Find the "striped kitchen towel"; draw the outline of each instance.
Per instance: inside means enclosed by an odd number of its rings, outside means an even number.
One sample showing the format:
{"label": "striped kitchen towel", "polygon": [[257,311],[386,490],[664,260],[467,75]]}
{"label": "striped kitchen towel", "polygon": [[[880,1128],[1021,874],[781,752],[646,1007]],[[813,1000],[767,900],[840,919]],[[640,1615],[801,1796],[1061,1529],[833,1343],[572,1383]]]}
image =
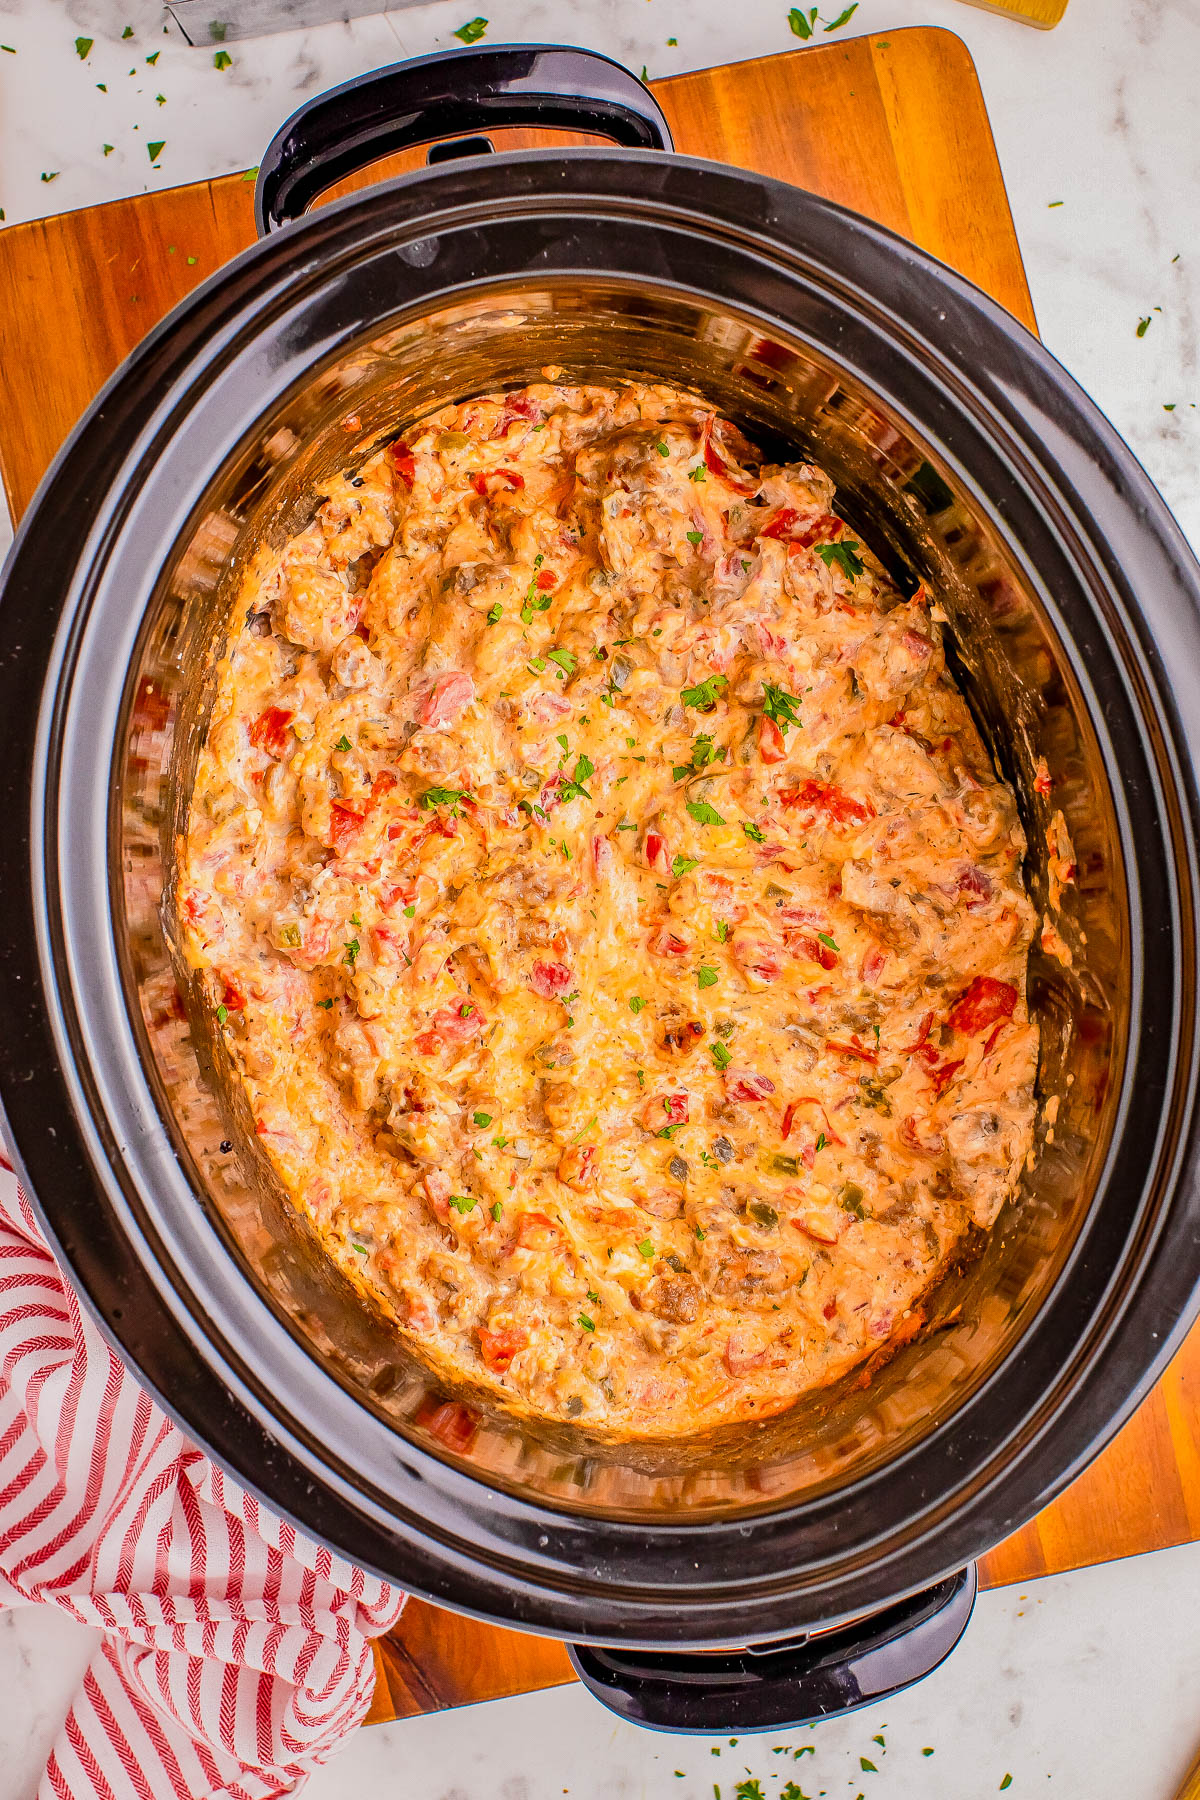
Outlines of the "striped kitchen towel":
{"label": "striped kitchen towel", "polygon": [[39,1791],[39,1800],[253,1800],[293,1792],[367,1713],[374,1683],[370,1639],[395,1623],[405,1597],[271,1514],[203,1455],[139,1386],[81,1307],[46,1245],[31,1208],[5,1162],[0,1173],[0,1605],[51,1603],[105,1634],[52,1752]]}

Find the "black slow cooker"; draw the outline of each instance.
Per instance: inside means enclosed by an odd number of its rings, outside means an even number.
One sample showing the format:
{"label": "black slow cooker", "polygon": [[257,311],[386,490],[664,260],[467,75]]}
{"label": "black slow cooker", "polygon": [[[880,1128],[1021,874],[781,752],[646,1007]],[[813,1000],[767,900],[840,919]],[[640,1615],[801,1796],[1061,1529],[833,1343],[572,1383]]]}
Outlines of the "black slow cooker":
{"label": "black slow cooker", "polygon": [[[642,86],[603,58],[539,48],[463,52],[372,74],[297,113],[264,159],[257,198],[268,236],[187,299],[126,361],[64,447],[27,515],[5,575],[0,621],[0,761],[8,838],[0,878],[0,1082],[11,1147],[62,1262],[128,1363],[193,1437],[264,1500],[349,1557],[435,1602],[577,1641],[579,1667],[608,1701],[646,1722],[712,1730],[807,1718],[888,1691],[939,1660],[966,1622],[973,1558],[1039,1510],[1104,1444],[1156,1376],[1191,1318],[1200,1257],[1196,1154],[1196,748],[1200,738],[1200,572],[1152,484],[1088,399],[1026,330],[954,273],[869,221],[779,182],[671,154],[664,120]],[[474,1395],[438,1393],[424,1367],[350,1294],[271,1180],[174,951],[170,879],[231,593],[250,555],[306,522],[317,485],[441,402],[533,379],[551,363],[586,378],[655,377],[701,389],[767,451],[810,452],[836,477],[843,514],[908,586],[926,580],[943,599],[954,668],[1025,818],[1030,888],[1048,923],[1029,981],[1043,1040],[1038,1155],[982,1253],[942,1283],[927,1328],[867,1384],[852,1380],[779,1418],[684,1444],[613,1446],[575,1428],[521,1425]],[[490,155],[478,134],[434,166],[285,222],[325,186],[406,143],[546,119],[606,134],[623,147]],[[1079,873],[1055,914],[1046,865],[1061,810]]]}

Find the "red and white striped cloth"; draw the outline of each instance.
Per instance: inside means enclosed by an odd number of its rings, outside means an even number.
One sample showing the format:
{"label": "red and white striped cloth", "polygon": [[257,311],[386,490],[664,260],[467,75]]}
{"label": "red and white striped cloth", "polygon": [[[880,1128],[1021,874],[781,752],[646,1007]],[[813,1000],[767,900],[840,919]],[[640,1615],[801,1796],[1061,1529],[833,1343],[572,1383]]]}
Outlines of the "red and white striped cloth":
{"label": "red and white striped cloth", "polygon": [[374,1684],[370,1640],[396,1622],[405,1597],[268,1512],[209,1461],[142,1390],[83,1311],[48,1249],[26,1198],[4,1162],[0,1175],[0,1606],[49,1602],[105,1634],[47,1764],[38,1800],[253,1800],[293,1792],[365,1716]]}

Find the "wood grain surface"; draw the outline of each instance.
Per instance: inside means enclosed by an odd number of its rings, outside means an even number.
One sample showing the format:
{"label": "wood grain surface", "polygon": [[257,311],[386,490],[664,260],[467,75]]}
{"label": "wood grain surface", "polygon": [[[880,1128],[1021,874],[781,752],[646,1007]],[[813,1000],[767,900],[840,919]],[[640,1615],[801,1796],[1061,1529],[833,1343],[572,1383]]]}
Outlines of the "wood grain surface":
{"label": "wood grain surface", "polygon": [[[653,84],[682,152],[755,168],[829,196],[909,236],[983,287],[1032,327],[1035,319],[979,85],[965,47],[950,32],[915,27],[678,77]],[[0,235],[0,470],[15,514],[20,515],[57,447],[110,373],[159,318],[253,237],[251,184],[234,176],[10,228]],[[1200,1328],[1196,1329],[1146,1402],[1103,1455],[1052,1506],[982,1559],[980,1575],[988,1586],[1200,1538]],[[558,1684],[572,1679],[564,1648],[557,1643],[488,1626],[413,1600],[394,1634],[379,1646],[374,1718],[391,1718]],[[495,145],[571,141],[564,134],[496,133]],[[73,328],[50,337],[47,327],[68,306]],[[397,169],[423,160],[419,150],[386,166]]]}
{"label": "wood grain surface", "polygon": [[1068,0],[968,0],[968,3],[1008,16],[1041,29],[1051,29],[1060,22],[1066,10]]}

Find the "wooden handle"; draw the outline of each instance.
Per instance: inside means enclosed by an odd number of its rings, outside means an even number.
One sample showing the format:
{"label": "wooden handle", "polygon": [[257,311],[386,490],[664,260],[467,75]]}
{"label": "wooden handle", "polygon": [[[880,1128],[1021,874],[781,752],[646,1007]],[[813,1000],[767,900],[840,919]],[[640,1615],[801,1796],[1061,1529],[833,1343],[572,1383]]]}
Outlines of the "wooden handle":
{"label": "wooden handle", "polygon": [[1175,1796],[1175,1800],[1200,1800],[1200,1751],[1198,1751],[1182,1783]]}

